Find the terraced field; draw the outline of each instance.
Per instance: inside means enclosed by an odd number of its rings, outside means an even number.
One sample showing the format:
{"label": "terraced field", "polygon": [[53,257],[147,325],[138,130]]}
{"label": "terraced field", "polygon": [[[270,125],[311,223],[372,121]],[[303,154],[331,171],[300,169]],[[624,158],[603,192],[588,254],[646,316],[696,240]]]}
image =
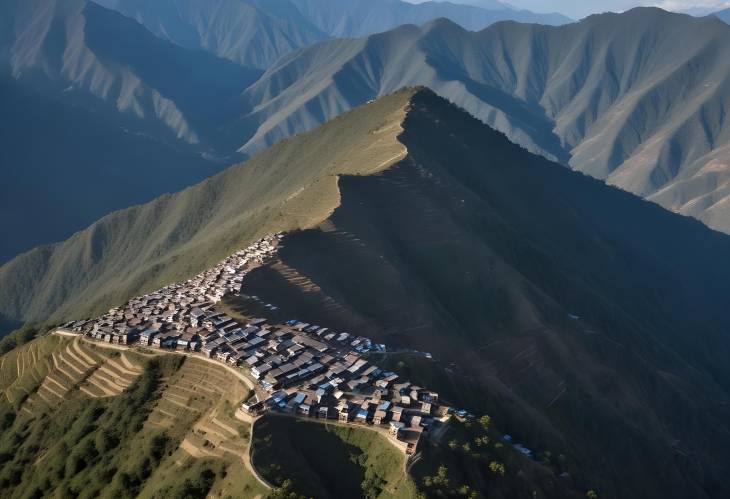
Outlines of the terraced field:
{"label": "terraced field", "polygon": [[164,379],[165,386],[160,399],[149,418],[146,424],[169,430],[172,434],[177,433],[179,428],[188,428],[213,410],[215,406],[226,400],[235,405],[239,403],[247,394],[247,389],[221,366],[217,366],[193,357],[187,357],[178,371],[168,379]]}
{"label": "terraced field", "polygon": [[31,415],[59,405],[72,390],[77,389],[89,397],[106,397],[118,395],[131,384],[142,372],[141,364],[131,361],[126,353],[108,352],[94,348],[77,338],[62,341],[58,348],[50,354],[51,367],[34,393],[30,394],[21,408],[21,412]]}
{"label": "terraced field", "polygon": [[70,338],[53,335],[48,335],[21,347],[2,357],[0,368],[0,386],[10,404],[17,408],[21,414],[31,416],[58,406],[64,401],[71,391],[79,390],[88,397],[105,397],[117,395],[132,384],[142,372],[141,362],[133,354],[125,352],[121,353],[97,348],[84,342],[79,338]]}
{"label": "terraced field", "polygon": [[[251,497],[259,497],[267,490],[267,485],[259,480],[250,463],[249,452],[251,426],[235,418],[234,409],[241,401],[249,396],[249,389],[225,368],[194,357],[186,357],[180,368],[164,382],[165,386],[159,399],[145,424],[150,429],[162,429],[175,438],[182,439],[179,448],[151,481],[163,484],[168,483],[174,478],[190,468],[192,462],[203,463],[225,463],[227,472],[225,480],[219,480],[210,496],[229,496],[238,497],[244,488]],[[147,490],[141,495],[153,497],[163,491],[164,487],[156,487],[155,491]]]}
{"label": "terraced field", "polygon": [[[61,334],[51,334],[36,339],[0,357],[0,421],[7,425],[9,434],[25,435],[20,439],[9,438],[3,441],[8,456],[19,455],[10,465],[24,469],[20,463],[47,458],[49,463],[61,460],[63,470],[72,448],[89,446],[89,438],[69,437],[67,452],[53,447],[77,429],[72,422],[87,417],[103,426],[104,437],[90,438],[92,448],[109,455],[92,466],[110,466],[136,476],[136,452],[159,453],[153,466],[139,476],[139,489],[134,489],[134,495],[141,497],[179,497],[204,494],[210,497],[264,497],[269,487],[258,478],[251,465],[249,456],[251,425],[235,418],[235,409],[241,401],[249,396],[249,386],[225,366],[191,356],[141,352]],[[91,487],[97,470],[87,477],[82,470],[74,479],[72,487]],[[120,458],[114,466],[108,460],[115,452],[129,456]],[[18,486],[18,491],[34,481],[30,474]],[[119,483],[106,483],[101,488],[119,491]],[[1,489],[0,497],[13,497],[12,488]],[[152,383],[149,374],[152,365],[160,365]],[[112,453],[105,442],[115,442],[120,447]],[[53,440],[46,440],[46,431],[55,432]],[[121,417],[126,423],[116,426]],[[93,417],[86,413],[98,410]],[[33,438],[26,436],[29,427]]]}
{"label": "terraced field", "polygon": [[0,389],[9,403],[17,408],[25,399],[34,392],[53,368],[52,355],[57,349],[62,348],[69,340],[55,336],[48,336],[17,348],[2,356],[0,363]]}

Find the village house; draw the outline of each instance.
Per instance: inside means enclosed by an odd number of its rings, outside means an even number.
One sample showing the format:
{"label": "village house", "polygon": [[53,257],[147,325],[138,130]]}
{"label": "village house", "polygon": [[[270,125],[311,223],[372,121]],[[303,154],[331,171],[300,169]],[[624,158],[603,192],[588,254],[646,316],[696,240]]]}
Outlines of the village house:
{"label": "village house", "polygon": [[400,435],[405,426],[405,424],[401,422],[391,421],[389,424],[389,434],[391,437],[398,438]]}
{"label": "village house", "polygon": [[336,409],[338,416],[338,421],[348,423],[350,416],[349,404],[345,401],[341,401],[338,405]]}

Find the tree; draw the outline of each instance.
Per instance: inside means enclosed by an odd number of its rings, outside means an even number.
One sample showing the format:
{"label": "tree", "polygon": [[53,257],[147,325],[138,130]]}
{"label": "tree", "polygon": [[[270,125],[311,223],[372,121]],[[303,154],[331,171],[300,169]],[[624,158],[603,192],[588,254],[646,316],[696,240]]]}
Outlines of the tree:
{"label": "tree", "polygon": [[456,491],[459,496],[465,497],[469,499],[476,499],[478,495],[476,491],[471,490],[471,488],[467,485],[463,485],[456,490]]}
{"label": "tree", "polygon": [[365,479],[361,484],[361,488],[363,491],[363,496],[367,499],[374,499],[378,497],[387,483],[374,473],[371,468],[368,468],[365,474]]}
{"label": "tree", "polygon": [[280,487],[274,488],[271,493],[267,497],[267,499],[304,499],[304,497],[295,492],[293,482],[289,479],[285,479],[282,483]]}
{"label": "tree", "polygon": [[426,486],[442,487],[446,487],[450,484],[450,480],[448,477],[448,470],[446,466],[440,465],[435,476],[430,477],[425,477]]}
{"label": "tree", "polygon": [[598,497],[598,495],[594,490],[590,489],[592,490],[588,490],[586,494],[586,497],[590,499],[597,499]]}
{"label": "tree", "polygon": [[479,420],[479,422],[483,429],[486,431],[488,430],[491,420],[490,416],[487,415],[483,415]]}
{"label": "tree", "polygon": [[496,461],[492,461],[489,465],[489,468],[492,473],[504,476],[506,472],[505,466],[503,464]]}

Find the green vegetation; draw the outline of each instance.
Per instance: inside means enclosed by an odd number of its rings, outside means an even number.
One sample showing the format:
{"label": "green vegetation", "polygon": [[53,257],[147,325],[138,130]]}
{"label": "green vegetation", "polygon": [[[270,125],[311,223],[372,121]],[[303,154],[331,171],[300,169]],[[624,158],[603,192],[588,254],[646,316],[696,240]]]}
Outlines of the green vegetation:
{"label": "green vegetation", "polygon": [[[218,481],[226,478],[228,463],[220,459],[194,459],[179,453],[172,455],[178,460],[182,459],[182,465],[175,465],[172,458],[168,460],[166,464],[171,474],[161,473],[154,474],[147,482],[145,489],[139,494],[139,498],[164,499],[202,498],[207,496]],[[239,497],[243,497],[244,489],[242,489]]]}
{"label": "green vegetation", "polygon": [[[231,419],[231,401],[244,395],[248,390],[226,380],[225,371],[215,365],[171,355],[156,356],[144,362],[145,370],[129,388],[116,397],[92,398],[80,390],[70,389],[56,408],[45,410],[43,405],[28,404],[53,367],[52,354],[61,362],[73,339],[54,335],[46,335],[16,348],[0,357],[0,388],[4,391],[0,406],[0,497],[90,497],[121,498],[127,497],[164,498],[204,497],[207,493],[219,497],[252,497],[266,491],[242,465],[240,450],[249,439],[249,425]],[[180,444],[195,435],[197,425],[214,425],[213,421],[229,429],[228,449],[206,457],[193,457]],[[118,353],[89,345],[85,355],[97,356]],[[185,409],[169,402],[180,399],[186,393],[190,394]],[[127,352],[127,357],[139,363],[144,357]],[[199,419],[204,411],[207,417]]]}
{"label": "green vegetation", "polygon": [[129,389],[117,397],[91,400],[81,397],[78,391],[53,414],[40,414],[30,420],[19,418],[0,437],[0,493],[5,497],[39,497],[53,491],[60,497],[134,497],[151,472],[175,445],[165,433],[143,431],[143,425],[159,392],[159,379],[177,369],[177,359],[162,359],[149,361],[144,372]]}
{"label": "green vegetation", "polygon": [[0,364],[0,390],[5,394],[0,400],[0,407],[8,407],[17,412],[28,397],[38,389],[43,379],[52,367],[51,354],[59,351],[69,343],[68,339],[47,335],[31,341],[32,329],[28,329],[26,335],[22,331],[5,338],[4,343],[11,339],[15,347],[1,356],[2,360]]}
{"label": "green vegetation", "polygon": [[0,267],[0,314],[12,320],[44,322],[50,316],[59,320],[89,316],[124,302],[130,297],[188,277],[207,268],[267,233],[312,226],[324,220],[339,203],[338,174],[367,174],[386,167],[405,150],[396,139],[412,91],[402,91],[344,115],[310,133],[285,141],[242,164],[231,168],[179,193],[163,196],[150,203],[113,213],[61,243],[36,249],[20,256]]}
{"label": "green vegetation", "polygon": [[566,485],[555,484],[559,469],[536,463],[522,456],[515,450],[500,443],[501,435],[489,426],[489,416],[484,416],[475,422],[452,419],[441,439],[447,445],[426,441],[422,445],[422,458],[416,462],[411,471],[421,494],[428,498],[448,497],[473,499],[480,498],[556,498],[580,497]]}
{"label": "green vegetation", "polygon": [[409,498],[415,496],[415,489],[404,468],[405,456],[381,435],[366,429],[354,427],[303,421],[283,416],[266,416],[255,425],[253,448],[254,464],[267,480],[279,488],[276,492],[280,497],[287,497],[291,493],[324,499],[341,497],[370,499],[379,498]]}
{"label": "green vegetation", "polygon": [[17,330],[14,331],[4,337],[0,341],[0,355],[4,355],[17,347],[25,344],[34,339],[38,335],[39,331],[38,329],[30,325],[26,325]]}

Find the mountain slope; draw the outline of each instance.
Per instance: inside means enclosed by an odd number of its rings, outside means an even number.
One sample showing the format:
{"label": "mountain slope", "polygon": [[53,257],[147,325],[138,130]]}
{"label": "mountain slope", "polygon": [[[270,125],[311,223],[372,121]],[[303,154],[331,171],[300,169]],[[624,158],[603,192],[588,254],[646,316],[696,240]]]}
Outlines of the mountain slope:
{"label": "mountain slope", "polygon": [[360,36],[387,30],[406,23],[420,24],[441,17],[447,17],[469,29],[481,29],[497,21],[510,20],[548,24],[563,24],[571,21],[563,16],[537,14],[527,11],[519,11],[505,7],[487,10],[453,3],[429,2],[415,5],[398,0],[160,0],[153,2],[141,0],[95,0],[100,4],[118,11],[144,25],[156,35],[185,47],[205,50],[232,61],[249,66],[266,69],[282,56],[327,38]]}
{"label": "mountain slope", "polygon": [[322,220],[337,204],[336,175],[343,172],[355,173],[381,169],[402,156],[403,148],[395,139],[409,94],[401,92],[330,123],[313,133],[284,142],[247,162],[176,194],[163,196],[150,203],[113,213],[62,243],[37,248],[12,260],[0,268],[0,312],[6,321],[35,321],[98,313],[144,290],[152,290],[200,271],[225,258],[235,250],[271,232],[309,226]]}
{"label": "mountain slope", "polygon": [[730,9],[726,9],[714,13],[713,15],[718,18],[722,20],[724,22],[730,24]]}
{"label": "mountain slope", "polygon": [[[37,339],[3,356],[0,377],[2,434],[0,438],[0,493],[6,498],[19,498],[27,495],[69,497],[84,495],[95,497],[175,497],[215,495],[229,497],[255,496],[267,491],[241,463],[250,435],[250,425],[234,419],[232,408],[248,395],[249,389],[223,366],[181,356],[140,354],[108,348],[81,340],[51,334]],[[221,450],[217,437],[210,432],[225,432],[226,442]]]}
{"label": "mountain slope", "polygon": [[280,139],[310,128],[347,109],[406,85],[426,85],[531,150],[656,202],[669,209],[698,218],[717,230],[730,231],[730,129],[725,118],[730,102],[730,28],[715,18],[694,18],[654,9],[635,9],[626,13],[591,16],[579,23],[558,27],[499,23],[473,34],[444,19],[420,27],[406,26],[362,39],[328,41],[283,58],[243,94],[253,111],[242,116],[228,132],[242,141],[241,152],[255,152]]}
{"label": "mountain slope", "polygon": [[216,172],[224,166],[216,157],[216,125],[230,113],[236,115],[244,110],[230,103],[259,73],[200,52],[191,52],[159,39],[133,21],[97,5],[79,1],[10,1],[0,5],[0,105],[4,116],[1,135],[0,202],[3,214],[0,231],[13,235],[0,241],[0,263],[38,245],[62,240],[111,211],[150,200],[165,192],[179,190]]}
{"label": "mountain slope", "polygon": [[327,34],[318,29],[299,14],[296,8],[287,0],[269,0],[265,2],[238,0],[167,0],[151,2],[142,0],[95,0],[100,4],[117,11],[141,23],[157,36],[187,48],[205,50],[242,65],[265,69],[282,55],[327,38]]}
{"label": "mountain slope", "polygon": [[43,92],[89,109],[118,115],[118,122],[140,132],[190,145],[200,144],[208,130],[202,124],[215,118],[236,95],[261,74],[201,52],[187,51],[154,36],[132,20],[85,0],[11,1],[3,3],[0,13],[7,24],[0,39],[0,67],[3,72]]}
{"label": "mountain slope", "polygon": [[188,151],[180,151],[164,143],[120,128],[98,114],[52,99],[30,89],[13,79],[0,77],[0,111],[4,118],[0,126],[2,150],[2,167],[0,171],[0,230],[7,236],[0,239],[0,264],[23,252],[42,244],[63,240],[77,230],[81,230],[111,211],[148,201],[168,190],[178,190],[218,172],[221,166]]}
{"label": "mountain slope", "polygon": [[379,175],[340,179],[341,205],[317,228],[292,234],[283,240],[278,259],[248,275],[242,292],[278,306],[301,320],[367,335],[398,349],[432,352],[437,365],[410,372],[416,383],[432,386],[475,413],[491,413],[499,426],[540,454],[548,449],[581,489],[595,488],[601,497],[686,498],[725,497],[729,492],[724,478],[730,462],[730,371],[725,360],[730,352],[728,301],[730,286],[730,237],[524,151],[435,95],[423,91],[414,97],[400,137],[409,155]]}

